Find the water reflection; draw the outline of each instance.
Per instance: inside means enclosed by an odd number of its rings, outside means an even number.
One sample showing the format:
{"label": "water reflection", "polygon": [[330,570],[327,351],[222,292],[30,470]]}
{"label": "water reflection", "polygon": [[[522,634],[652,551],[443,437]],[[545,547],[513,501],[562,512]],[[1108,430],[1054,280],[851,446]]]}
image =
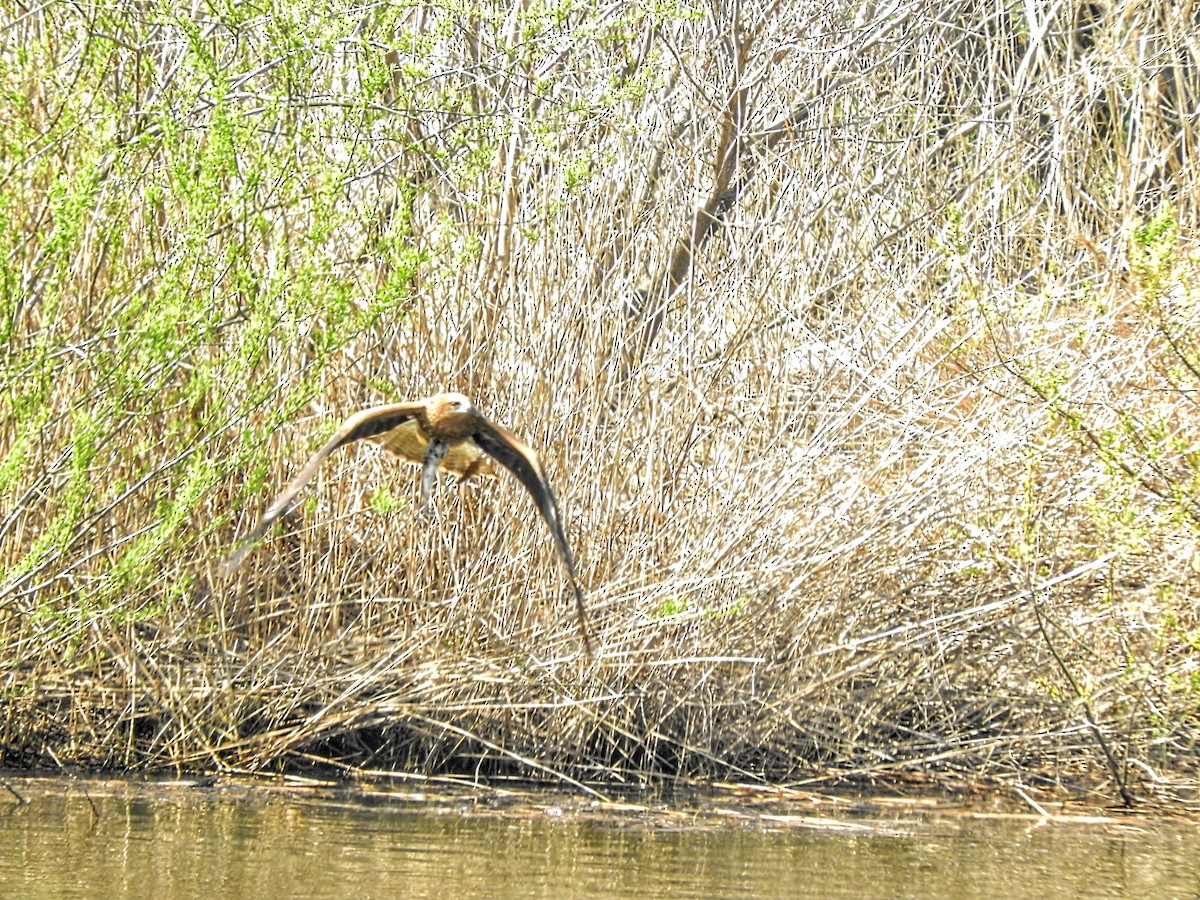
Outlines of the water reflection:
{"label": "water reflection", "polygon": [[1133,820],[1130,826],[1038,825],[1025,821],[974,819],[857,824],[858,831],[767,830],[758,823],[668,830],[648,826],[636,815],[596,817],[536,808],[514,817],[464,816],[466,808],[377,799],[374,804],[319,801],[280,794],[178,791],[162,796],[130,796],[79,786],[30,796],[24,805],[0,803],[0,896],[117,897],[440,897],[1005,897],[1200,897],[1200,837],[1194,827]]}

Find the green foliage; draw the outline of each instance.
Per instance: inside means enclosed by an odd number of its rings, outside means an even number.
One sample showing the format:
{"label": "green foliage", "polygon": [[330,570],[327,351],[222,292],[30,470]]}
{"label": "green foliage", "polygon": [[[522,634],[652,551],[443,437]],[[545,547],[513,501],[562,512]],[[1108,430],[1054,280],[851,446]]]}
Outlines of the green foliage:
{"label": "green foliage", "polygon": [[688,598],[682,596],[665,598],[659,603],[650,615],[656,619],[672,617],[686,612],[689,607],[689,603]]}
{"label": "green foliage", "polygon": [[401,513],[410,510],[410,502],[403,497],[398,496],[384,489],[377,489],[371,495],[369,501],[369,508],[377,514],[386,515]]}
{"label": "green foliage", "polygon": [[748,598],[744,597],[738,597],[719,607],[706,609],[704,617],[720,622],[740,618],[747,613]]}
{"label": "green foliage", "polygon": [[1131,270],[1145,294],[1152,297],[1158,295],[1171,281],[1177,253],[1178,229],[1174,218],[1169,210],[1164,210],[1148,221],[1135,223],[1131,236],[1130,257]]}
{"label": "green foliage", "polygon": [[[264,92],[285,97],[316,93],[314,55],[332,55],[354,19],[326,21],[293,8],[256,19],[240,4],[225,11],[215,32],[173,7],[139,19],[132,7],[104,11],[106,30],[86,43],[75,63],[76,88],[51,95],[60,106],[45,132],[36,119],[41,98],[22,95],[13,129],[5,128],[6,164],[25,167],[0,190],[0,215],[7,252],[0,254],[0,336],[11,351],[0,357],[0,384],[10,416],[0,470],[0,508],[11,510],[0,526],[24,540],[7,542],[0,563],[0,585],[31,584],[34,571],[86,567],[89,596],[119,617],[123,599],[153,588],[163,567],[194,551],[221,522],[200,516],[234,473],[248,472],[247,492],[264,487],[268,435],[318,390],[347,347],[384,321],[396,322],[412,306],[413,279],[429,259],[398,218],[375,248],[388,273],[373,291],[341,259],[344,232],[361,218],[346,175],[366,164],[372,146],[353,142],[339,159],[297,166],[296,157],[322,145],[333,121],[272,100],[249,109]],[[158,46],[164,34],[183,37],[172,79],[163,85],[156,59],[133,48]],[[25,65],[55,72],[53,38],[24,46]],[[155,603],[136,602],[141,616],[182,594],[190,578],[183,574]],[[269,408],[263,427],[246,428],[239,446],[231,422]],[[293,376],[279,379],[299,334],[304,336]],[[57,166],[31,153],[36,142],[56,147]],[[40,194],[47,213],[34,223],[19,211],[38,208]],[[358,103],[351,130],[361,126],[366,103]],[[116,60],[122,77],[106,74]],[[240,74],[260,67],[256,81]],[[140,115],[131,130],[127,110]],[[36,281],[23,280],[33,264]]]}

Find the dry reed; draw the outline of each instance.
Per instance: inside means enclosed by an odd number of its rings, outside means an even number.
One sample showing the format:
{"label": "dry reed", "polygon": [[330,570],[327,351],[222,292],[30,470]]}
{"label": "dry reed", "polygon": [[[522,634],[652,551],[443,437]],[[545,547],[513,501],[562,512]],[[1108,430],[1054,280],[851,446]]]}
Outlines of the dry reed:
{"label": "dry reed", "polygon": [[[901,3],[885,9],[766,2],[659,13],[625,5],[566,7],[558,19],[522,5],[482,4],[469,16],[428,5],[308,16],[296,8],[247,18],[193,17],[164,4],[9,7],[0,79],[13,100],[0,185],[4,363],[0,458],[0,763],[259,772],[322,763],[345,771],[555,778],[591,788],[686,777],[799,781],[921,771],[1063,781],[1098,772],[1121,796],[1194,780],[1200,704],[1200,501],[1196,166],[1197,55],[1190,3],[1118,9],[1076,1],[1056,6]],[[336,456],[283,527],[227,582],[214,577],[218,561],[299,462],[356,407],[459,389],[541,451],[563,507],[597,630],[598,659],[583,657],[552,545],[518,484],[439,486],[434,524],[412,516],[416,478],[367,447]]]}

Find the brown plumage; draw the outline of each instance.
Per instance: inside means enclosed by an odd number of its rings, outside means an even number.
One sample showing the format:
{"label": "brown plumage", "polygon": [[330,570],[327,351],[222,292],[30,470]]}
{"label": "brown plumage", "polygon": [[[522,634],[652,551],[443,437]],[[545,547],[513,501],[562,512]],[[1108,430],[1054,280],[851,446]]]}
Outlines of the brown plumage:
{"label": "brown plumage", "polygon": [[421,401],[376,406],[357,412],[317,451],[268,507],[261,520],[222,565],[222,575],[232,574],[255,544],[285,514],[305,485],[313,478],[321,463],[338,448],[363,439],[373,440],[403,460],[422,467],[422,509],[426,508],[438,469],[466,480],[476,475],[496,478],[489,456],[514,475],[528,491],[551,532],[555,545],[569,573],[575,595],[580,630],[586,651],[592,653],[583,595],[552,488],[536,453],[511,432],[485,418],[462,393],[442,393]]}

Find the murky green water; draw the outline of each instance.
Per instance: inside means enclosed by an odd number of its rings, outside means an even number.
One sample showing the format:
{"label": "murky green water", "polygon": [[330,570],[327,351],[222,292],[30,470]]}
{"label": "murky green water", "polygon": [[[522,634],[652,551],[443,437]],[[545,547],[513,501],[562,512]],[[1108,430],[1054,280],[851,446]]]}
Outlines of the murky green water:
{"label": "murky green water", "polygon": [[577,798],[561,806],[538,803],[496,814],[468,797],[429,803],[418,794],[319,797],[251,790],[136,789],[61,780],[53,790],[39,789],[31,782],[12,782],[27,802],[19,803],[0,786],[0,897],[342,897],[989,897],[1020,898],[1083,897],[1200,898],[1200,827],[1151,818],[1092,824],[936,816],[857,814],[825,824],[808,817],[765,818],[709,808],[704,814],[646,816],[634,810],[599,808]]}

